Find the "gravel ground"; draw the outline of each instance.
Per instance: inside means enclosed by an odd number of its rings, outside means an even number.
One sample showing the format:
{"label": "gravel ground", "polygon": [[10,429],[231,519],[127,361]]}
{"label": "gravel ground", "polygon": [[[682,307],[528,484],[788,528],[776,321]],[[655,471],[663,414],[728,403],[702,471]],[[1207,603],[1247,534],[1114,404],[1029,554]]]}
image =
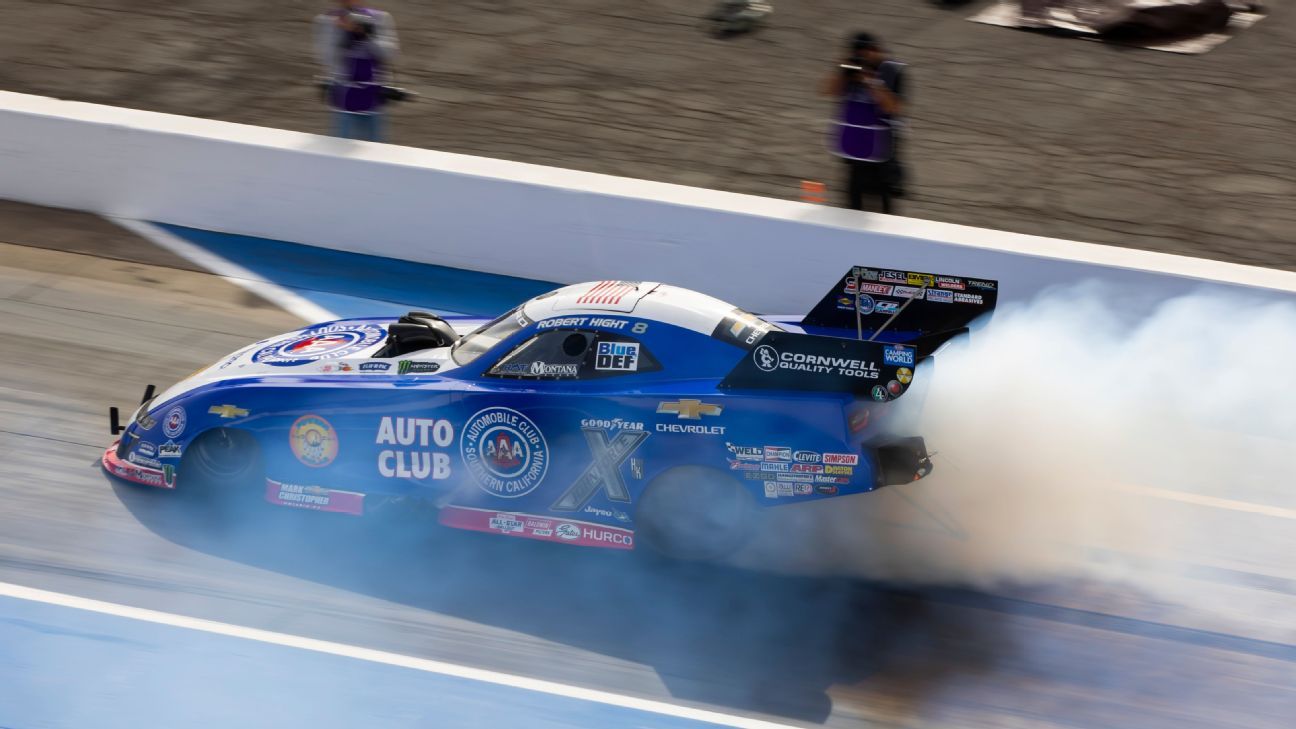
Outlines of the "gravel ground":
{"label": "gravel ground", "polygon": [[[1030,34],[965,22],[977,4],[951,9],[915,0],[777,2],[769,28],[750,36],[721,41],[706,36],[698,19],[711,4],[702,0],[556,0],[548,3],[499,0],[446,3],[387,0],[376,4],[394,13],[402,41],[401,82],[422,94],[421,101],[395,109],[390,132],[396,143],[785,198],[798,196],[800,179],[825,180],[834,202],[841,197],[842,166],[826,154],[824,122],[832,107],[815,93],[822,76],[837,63],[843,36],[859,28],[877,32],[910,67],[912,129],[906,145],[914,189],[898,210],[909,216],[1296,270],[1296,13],[1279,0],[1269,18],[1206,56],[1182,56]],[[305,0],[173,0],[169,2],[5,0],[10,31],[0,49],[0,88],[230,121],[323,132],[327,118],[311,85],[310,18],[325,3]]]}

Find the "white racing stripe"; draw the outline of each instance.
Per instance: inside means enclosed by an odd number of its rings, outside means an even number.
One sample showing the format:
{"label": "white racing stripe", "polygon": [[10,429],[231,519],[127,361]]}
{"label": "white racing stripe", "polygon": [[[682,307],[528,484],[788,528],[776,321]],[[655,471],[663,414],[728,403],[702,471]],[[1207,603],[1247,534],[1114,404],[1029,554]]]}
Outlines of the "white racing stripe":
{"label": "white racing stripe", "polygon": [[108,220],[193,263],[267,300],[309,323],[328,321],[339,318],[336,314],[251,271],[221,257],[203,248],[148,222],[116,217],[107,216]]}
{"label": "white racing stripe", "polygon": [[145,609],[0,582],[0,596],[81,610],[123,618],[343,657],[591,702],[740,729],[794,729],[794,725],[777,723],[606,692],[372,649]]}

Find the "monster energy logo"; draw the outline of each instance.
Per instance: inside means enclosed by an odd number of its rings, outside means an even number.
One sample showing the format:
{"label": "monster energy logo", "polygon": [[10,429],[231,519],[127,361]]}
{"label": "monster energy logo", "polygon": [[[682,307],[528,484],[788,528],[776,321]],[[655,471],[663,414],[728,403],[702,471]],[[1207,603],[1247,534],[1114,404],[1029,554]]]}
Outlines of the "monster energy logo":
{"label": "monster energy logo", "polygon": [[397,371],[399,375],[437,372],[441,365],[437,362],[430,362],[420,361],[402,360],[398,362]]}

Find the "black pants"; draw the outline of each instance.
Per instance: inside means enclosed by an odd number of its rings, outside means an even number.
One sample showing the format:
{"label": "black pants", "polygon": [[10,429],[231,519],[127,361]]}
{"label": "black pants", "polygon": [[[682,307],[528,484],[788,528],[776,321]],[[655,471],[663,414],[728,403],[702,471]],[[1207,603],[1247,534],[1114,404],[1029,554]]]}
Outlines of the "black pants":
{"label": "black pants", "polygon": [[864,196],[870,194],[879,196],[881,200],[881,211],[889,215],[892,211],[891,177],[893,161],[881,162],[869,162],[858,160],[846,160],[848,167],[847,204],[850,209],[863,210]]}

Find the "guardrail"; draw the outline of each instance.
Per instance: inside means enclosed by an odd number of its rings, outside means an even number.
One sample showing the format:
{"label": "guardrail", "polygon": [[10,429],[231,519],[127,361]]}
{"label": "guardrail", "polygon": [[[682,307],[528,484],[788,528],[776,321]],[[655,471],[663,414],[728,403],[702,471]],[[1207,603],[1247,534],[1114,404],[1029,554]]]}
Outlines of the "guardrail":
{"label": "guardrail", "polygon": [[1296,293],[1295,273],[1017,234],[469,156],[0,92],[0,198],[503,274],[569,282],[613,278],[665,281],[701,290],[758,311],[806,312],[848,265],[859,263],[1004,280],[1006,300],[1029,296],[1049,285],[1096,278],[1122,289],[1169,295],[1203,286],[1240,286]]}

